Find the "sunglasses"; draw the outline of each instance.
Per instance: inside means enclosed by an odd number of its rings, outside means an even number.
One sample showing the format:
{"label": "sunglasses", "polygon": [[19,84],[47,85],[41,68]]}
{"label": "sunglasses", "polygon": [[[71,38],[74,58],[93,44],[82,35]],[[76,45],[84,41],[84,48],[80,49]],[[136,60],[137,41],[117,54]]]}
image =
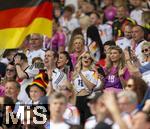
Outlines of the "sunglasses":
{"label": "sunglasses", "polygon": [[93,58],[86,56],[82,57],[85,59],[91,60]]}
{"label": "sunglasses", "polygon": [[144,49],[140,52],[145,53],[143,52],[148,52],[150,50],[148,49]]}
{"label": "sunglasses", "polygon": [[7,73],[9,71],[10,72],[14,72],[16,70],[12,69],[6,69]]}

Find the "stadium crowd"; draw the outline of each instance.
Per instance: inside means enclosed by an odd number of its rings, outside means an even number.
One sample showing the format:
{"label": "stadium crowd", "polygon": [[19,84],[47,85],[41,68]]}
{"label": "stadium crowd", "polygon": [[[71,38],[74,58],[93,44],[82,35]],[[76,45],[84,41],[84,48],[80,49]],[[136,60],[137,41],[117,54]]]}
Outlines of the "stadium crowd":
{"label": "stadium crowd", "polygon": [[[24,41],[21,47],[16,49],[7,49],[2,52],[0,60],[0,129],[88,129],[150,129],[150,0],[53,0],[53,34],[51,38],[40,34],[34,33],[27,36]],[[18,112],[24,112],[24,118],[18,116]],[[25,107],[22,110],[21,106]],[[40,108],[36,109],[38,105]],[[37,112],[35,114],[35,108]]]}

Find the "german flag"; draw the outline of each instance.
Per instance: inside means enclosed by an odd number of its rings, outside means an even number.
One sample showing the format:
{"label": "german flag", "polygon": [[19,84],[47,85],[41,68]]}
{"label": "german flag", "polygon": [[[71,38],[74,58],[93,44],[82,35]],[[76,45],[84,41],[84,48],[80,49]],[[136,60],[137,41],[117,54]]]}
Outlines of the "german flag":
{"label": "german flag", "polygon": [[52,33],[52,2],[49,0],[0,0],[0,49],[11,48],[15,48],[19,47],[22,43],[25,37],[29,34],[34,33],[38,33],[46,35],[50,37]]}

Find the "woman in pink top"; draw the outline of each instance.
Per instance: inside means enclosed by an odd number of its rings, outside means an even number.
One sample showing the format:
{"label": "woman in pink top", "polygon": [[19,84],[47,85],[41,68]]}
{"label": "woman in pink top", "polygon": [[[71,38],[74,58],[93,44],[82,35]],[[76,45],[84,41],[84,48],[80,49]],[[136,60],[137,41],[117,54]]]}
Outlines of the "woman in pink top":
{"label": "woman in pink top", "polygon": [[53,25],[53,35],[50,39],[47,37],[45,37],[44,48],[47,49],[52,49],[50,50],[61,52],[65,50],[65,42],[66,38],[65,34],[62,29],[61,30],[60,23],[59,24],[58,20],[54,20]]}
{"label": "woman in pink top", "polygon": [[70,54],[73,65],[74,67],[76,65],[78,57],[84,52],[84,37],[81,35],[76,35],[73,39],[72,43],[70,45],[71,54]]}

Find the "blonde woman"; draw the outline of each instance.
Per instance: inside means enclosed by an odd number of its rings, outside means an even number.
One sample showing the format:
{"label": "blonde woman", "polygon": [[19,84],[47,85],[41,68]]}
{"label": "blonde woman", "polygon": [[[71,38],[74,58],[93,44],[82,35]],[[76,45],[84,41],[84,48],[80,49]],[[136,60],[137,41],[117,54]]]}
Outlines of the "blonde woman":
{"label": "blonde woman", "polygon": [[71,54],[70,54],[73,65],[74,67],[76,65],[78,57],[84,52],[84,37],[81,35],[76,35],[73,39],[72,43],[70,45]]}
{"label": "blonde woman", "polygon": [[127,79],[128,80],[130,76],[130,74],[126,66],[125,62],[125,58],[124,54],[122,50],[119,46],[112,46],[108,49],[111,50],[108,52],[110,52],[106,63],[106,67],[104,69],[106,75],[105,76],[103,80],[105,90],[110,90],[116,92],[117,92],[121,91],[124,87],[126,83]]}
{"label": "blonde woman", "polygon": [[93,69],[94,61],[92,58],[92,57],[88,51],[86,51],[79,57],[78,62],[75,68],[75,70],[73,76],[73,82],[76,93],[77,98],[76,99],[76,105],[79,110],[80,114],[81,118],[80,116],[81,121],[79,121],[83,124],[87,118],[91,115],[90,112],[89,107],[87,105],[87,96],[89,96],[92,92],[99,84],[98,77],[96,73]]}

